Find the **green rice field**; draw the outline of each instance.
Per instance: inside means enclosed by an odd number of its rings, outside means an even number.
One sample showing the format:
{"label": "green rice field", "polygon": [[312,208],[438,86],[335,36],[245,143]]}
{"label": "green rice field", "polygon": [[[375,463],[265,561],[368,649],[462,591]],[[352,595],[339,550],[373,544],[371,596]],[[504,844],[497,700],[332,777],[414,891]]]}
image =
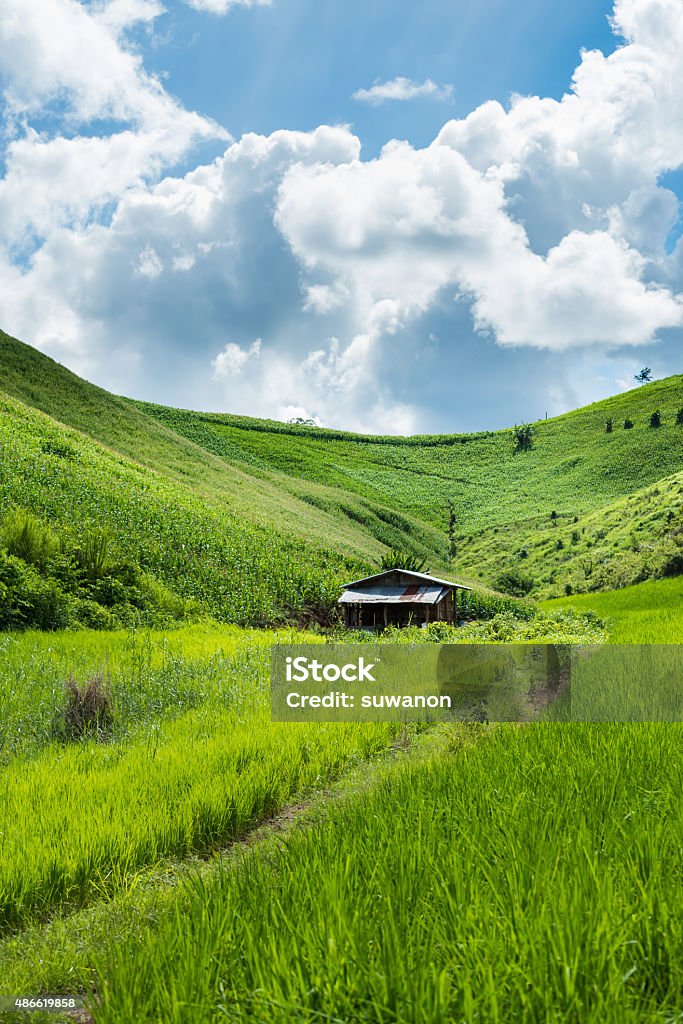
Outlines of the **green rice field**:
{"label": "green rice field", "polygon": [[108,1024],[124,1021],[210,1022],[219,1020],[418,1022],[535,1021],[616,1024],[680,1020],[683,992],[683,927],[678,907],[682,878],[683,813],[677,796],[683,783],[680,727],[549,726],[526,729],[506,727],[384,776],[372,790],[335,807],[311,830],[293,835],[281,848],[251,855],[238,866],[193,887],[183,910],[140,932],[131,941],[105,947],[99,967],[103,1003],[95,1019]]}

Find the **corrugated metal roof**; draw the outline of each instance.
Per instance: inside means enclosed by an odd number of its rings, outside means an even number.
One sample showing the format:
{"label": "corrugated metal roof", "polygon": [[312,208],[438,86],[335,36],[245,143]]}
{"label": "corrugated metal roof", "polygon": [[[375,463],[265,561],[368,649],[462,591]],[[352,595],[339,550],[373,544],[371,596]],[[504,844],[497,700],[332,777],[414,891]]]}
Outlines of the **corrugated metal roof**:
{"label": "corrugated metal roof", "polygon": [[397,572],[407,575],[429,586],[430,584],[466,590],[471,590],[471,588],[455,582],[441,579],[434,577],[427,573],[422,573],[401,569],[388,569],[374,575],[342,585],[344,589],[363,585],[376,580],[378,581],[390,573]]}
{"label": "corrugated metal roof", "polygon": [[448,588],[440,586],[375,586],[371,588],[358,588],[351,590],[346,590],[339,599],[339,603],[360,604],[397,604],[401,603],[436,604],[448,594]]}

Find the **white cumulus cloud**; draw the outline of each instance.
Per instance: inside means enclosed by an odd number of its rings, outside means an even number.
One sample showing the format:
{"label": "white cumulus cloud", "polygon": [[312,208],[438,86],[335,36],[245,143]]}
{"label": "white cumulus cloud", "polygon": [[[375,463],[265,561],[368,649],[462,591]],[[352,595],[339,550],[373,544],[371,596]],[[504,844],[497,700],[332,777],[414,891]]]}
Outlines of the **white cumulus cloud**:
{"label": "white cumulus cloud", "polygon": [[417,98],[429,98],[442,101],[451,99],[453,95],[453,85],[439,85],[430,79],[420,83],[414,81],[406,77],[400,76],[383,83],[378,82],[368,89],[362,88],[354,93],[352,99],[374,105],[379,105],[389,101],[405,101]]}
{"label": "white cumulus cloud", "polygon": [[188,5],[198,11],[205,11],[210,13],[219,15],[227,13],[228,11],[237,6],[253,7],[258,6],[270,6],[273,0],[184,0]]}
{"label": "white cumulus cloud", "polygon": [[[464,354],[534,347],[534,363],[572,357],[616,379],[641,355],[636,350],[683,324],[683,241],[669,251],[680,202],[661,177],[683,164],[683,4],[678,0],[617,0],[612,18],[620,43],[612,53],[584,52],[563,98],[515,97],[508,106],[488,101],[464,118],[449,120],[427,147],[391,140],[374,159],[364,159],[358,138],[345,126],[245,135],[215,160],[180,177],[162,174],[200,139],[221,133],[210,121],[183,108],[146,69],[124,36],[130,23],[151,23],[161,8],[151,0],[122,0],[84,5],[72,0],[29,0],[35,18],[22,18],[19,0],[6,0],[0,10],[0,40],[8,54],[5,99],[16,132],[5,145],[6,174],[0,182],[0,324],[106,385],[169,402],[287,418],[287,410],[300,409],[330,425],[400,434],[421,427],[421,391],[457,376]],[[70,130],[47,135],[22,123],[56,102]],[[108,134],[73,129],[105,118],[117,124]],[[584,384],[563,381],[561,394],[578,394]],[[221,13],[228,3],[203,1]],[[439,345],[424,342],[434,332]]]}
{"label": "white cumulus cloud", "polygon": [[215,381],[240,374],[242,370],[249,361],[260,357],[262,340],[257,338],[247,350],[234,343],[227,343],[223,350],[213,359],[211,364]]}

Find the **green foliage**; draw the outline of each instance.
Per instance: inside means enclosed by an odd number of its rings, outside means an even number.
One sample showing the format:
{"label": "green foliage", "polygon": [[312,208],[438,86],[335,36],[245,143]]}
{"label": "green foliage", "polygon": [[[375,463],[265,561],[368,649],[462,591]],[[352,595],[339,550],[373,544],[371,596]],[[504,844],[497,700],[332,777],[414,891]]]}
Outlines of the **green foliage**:
{"label": "green foliage", "polygon": [[515,451],[525,451],[531,449],[533,445],[533,441],[535,432],[533,427],[529,424],[522,424],[514,427],[513,434]]}
{"label": "green foliage", "polygon": [[0,630],[22,629],[31,626],[39,629],[52,630],[67,628],[73,622],[71,601],[54,580],[43,578],[35,567],[0,550]]}
{"label": "green foliage", "polygon": [[518,597],[523,597],[529,594],[534,588],[534,580],[530,577],[513,568],[500,573],[496,580],[496,588],[508,594]]}
{"label": "green foliage", "polygon": [[614,424],[614,417],[610,416],[605,419],[605,433],[612,433]]}
{"label": "green foliage", "polygon": [[59,551],[59,541],[53,531],[29,512],[22,509],[13,509],[5,516],[0,529],[0,545],[10,554],[32,565],[43,567]]}
{"label": "green foliage", "polygon": [[648,367],[644,367],[640,372],[634,375],[634,379],[637,383],[642,384],[652,381],[652,370]]}
{"label": "green foliage", "polygon": [[112,535],[109,530],[94,528],[86,531],[82,539],[74,551],[74,557],[77,564],[89,581],[93,583],[100,579],[106,574],[111,561]]}
{"label": "green foliage", "polygon": [[97,1021],[112,1024],[127,1020],[189,1021],[183,1009],[190,1004],[193,1024],[214,1024],[217,998],[234,1015],[261,1024],[288,1024],[291,1020],[437,1022],[576,1022],[583,1024],[643,1024],[675,1019],[682,979],[683,924],[678,909],[682,820],[680,731],[677,727],[600,725],[495,727],[473,725],[450,732],[451,750],[404,763],[347,801],[333,801],[311,830],[294,829],[274,847],[254,848],[239,862],[197,883],[179,909],[141,925],[122,942],[116,933],[102,958],[96,988],[103,998]]}
{"label": "green foliage", "polygon": [[36,517],[19,509],[12,509],[0,523],[0,630],[33,628],[53,630],[83,626],[96,629],[110,629],[127,624],[162,624],[197,615],[200,609],[198,604],[180,598],[132,561],[115,557],[110,535],[102,530],[88,531],[80,542],[75,542],[66,528],[59,535]]}
{"label": "green foliage", "polygon": [[651,413],[649,420],[649,426],[652,428],[660,428],[662,421],[661,417],[661,413],[659,410],[655,410],[655,411]]}
{"label": "green foliage", "polygon": [[[0,707],[0,750],[7,757],[7,744],[22,735],[21,721],[44,733],[42,747],[27,758],[27,736],[11,756],[11,771],[4,770],[0,822],[0,929],[25,923],[59,908],[72,908],[128,890],[137,872],[166,858],[207,852],[241,837],[251,824],[277,812],[287,800],[307,787],[333,779],[354,760],[366,758],[389,744],[397,729],[389,725],[290,725],[271,722],[268,692],[270,645],[278,634],[249,634],[214,628],[197,640],[196,629],[174,637],[156,637],[150,644],[135,633],[123,638],[62,637],[51,648],[28,636],[18,638],[0,665]],[[64,686],[55,684],[55,673],[70,656],[82,658],[81,670]],[[91,667],[107,648],[111,654],[110,677]],[[26,701],[39,701],[29,710],[11,702],[13,689]],[[48,741],[55,732],[62,739],[79,740],[67,746]],[[28,672],[25,665],[33,644],[34,655]],[[109,743],[90,742],[107,736]]]}
{"label": "green foliage", "polygon": [[683,425],[683,406],[677,410],[675,419],[676,425]]}
{"label": "green foliage", "polygon": [[627,430],[633,429],[634,425],[633,421],[629,418],[627,416],[624,420],[623,425],[624,429]]}
{"label": "green foliage", "polygon": [[423,572],[426,564],[426,560],[418,558],[412,553],[396,549],[392,549],[383,555],[379,563],[380,570],[399,569],[415,572]]}
{"label": "green foliage", "polygon": [[54,436],[45,438],[41,443],[41,450],[44,454],[53,455],[59,458],[74,460],[78,458],[78,454],[75,448],[70,445],[60,438],[58,433]]}

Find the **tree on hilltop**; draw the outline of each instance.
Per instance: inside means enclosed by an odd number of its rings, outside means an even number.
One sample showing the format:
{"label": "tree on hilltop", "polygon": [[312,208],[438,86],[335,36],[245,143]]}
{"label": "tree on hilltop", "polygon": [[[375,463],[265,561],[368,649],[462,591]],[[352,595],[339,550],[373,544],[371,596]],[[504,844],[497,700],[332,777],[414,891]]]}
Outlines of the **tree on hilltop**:
{"label": "tree on hilltop", "polygon": [[642,384],[652,381],[652,370],[648,367],[643,367],[640,372],[634,375],[634,379],[637,383]]}

